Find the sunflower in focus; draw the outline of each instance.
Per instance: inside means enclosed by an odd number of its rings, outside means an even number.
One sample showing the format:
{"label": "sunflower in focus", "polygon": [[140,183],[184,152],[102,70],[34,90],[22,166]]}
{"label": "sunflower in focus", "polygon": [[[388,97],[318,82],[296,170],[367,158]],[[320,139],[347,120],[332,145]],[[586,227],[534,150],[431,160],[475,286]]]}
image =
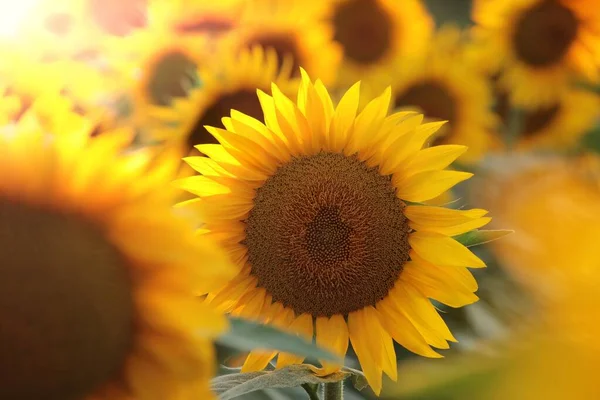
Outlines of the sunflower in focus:
{"label": "sunflower in focus", "polygon": [[487,57],[501,61],[497,64],[504,68],[499,82],[502,87],[511,96],[511,102],[519,106],[529,108],[548,105],[555,101],[575,78],[598,79],[598,69],[600,65],[600,10],[594,0],[479,0],[474,7],[473,17],[477,24],[477,36],[486,43]]}
{"label": "sunflower in focus", "polygon": [[212,338],[225,328],[225,318],[198,302],[194,294],[221,286],[232,270],[225,254],[208,240],[198,241],[188,223],[176,218],[164,192],[178,163],[176,158],[152,164],[150,154],[140,151],[127,151],[128,132],[111,131],[90,139],[94,123],[65,125],[62,133],[50,136],[29,121],[20,120],[1,129],[0,140],[0,250],[2,257],[0,288],[0,311],[2,322],[0,333],[0,398],[89,399],[180,399],[212,398],[208,385],[213,369]]}
{"label": "sunflower in focus", "polygon": [[424,55],[398,59],[396,73],[392,81],[393,99],[393,108],[404,109],[415,109],[424,114],[426,119],[449,122],[438,133],[435,139],[438,143],[449,143],[467,145],[470,150],[460,158],[464,162],[475,162],[485,154],[490,145],[491,133],[496,123],[496,119],[492,111],[492,93],[487,77],[468,61],[462,45],[462,34],[457,27],[448,26],[441,29],[433,39],[429,49]]}
{"label": "sunflower in focus", "polygon": [[[564,150],[566,148],[572,148],[594,125],[600,115],[600,99],[596,94],[581,90],[573,89],[566,89],[555,102],[534,109],[522,110],[522,114],[519,133],[515,143],[510,143],[511,138],[498,138],[519,150],[552,149]],[[505,126],[509,125],[510,111],[510,105],[508,101],[509,95],[501,95],[496,108],[499,116],[503,121]]]}
{"label": "sunflower in focus", "polygon": [[420,53],[425,49],[433,29],[433,22],[427,11],[420,0],[406,0],[401,2],[394,0],[328,0],[329,8],[327,15],[327,21],[332,25],[335,39],[341,47],[343,52],[343,61],[340,69],[338,83],[346,87],[359,80],[368,81],[380,76],[390,77],[392,73],[391,68],[395,59]]}
{"label": "sunflower in focus", "polygon": [[[185,161],[202,174],[179,180],[179,186],[198,197],[179,205],[197,208],[205,224],[201,229],[201,236],[218,238],[238,268],[238,275],[219,290],[208,293],[208,301],[218,309],[248,318],[258,319],[311,339],[316,335],[316,344],[344,356],[350,340],[372,389],[377,393],[381,391],[382,371],[395,380],[397,373],[393,339],[413,352],[429,357],[441,357],[430,346],[445,349],[454,338],[428,298],[456,307],[476,302],[477,284],[466,267],[485,267],[482,261],[452,237],[485,225],[490,220],[483,209],[455,210],[417,204],[439,195],[456,184],[469,178],[471,173],[443,170],[466,150],[464,146],[448,145],[422,149],[424,145],[443,123],[422,123],[423,116],[413,113],[397,113],[386,117],[391,97],[390,88],[366,106],[358,115],[359,85],[353,85],[335,108],[322,82],[312,83],[304,71],[296,103],[286,97],[276,85],[271,86],[272,97],[258,90],[265,123],[238,112],[223,120],[226,129],[211,127],[207,128],[221,144],[202,144],[196,148],[206,156],[190,157]],[[243,367],[244,371],[263,369],[278,354],[261,350],[250,353]],[[303,357],[282,353],[277,357],[277,367],[303,362]],[[325,376],[339,367],[324,362],[319,372]]]}
{"label": "sunflower in focus", "polygon": [[291,78],[289,74],[279,70],[277,55],[273,49],[263,49],[259,45],[250,49],[241,51],[239,54],[224,50],[214,58],[219,61],[211,65],[201,65],[195,74],[202,80],[202,84],[189,92],[188,97],[174,99],[170,107],[156,107],[151,111],[150,118],[155,128],[149,132],[151,141],[163,141],[182,146],[187,154],[197,143],[214,143],[217,141],[205,130],[205,125],[220,126],[222,118],[228,117],[232,109],[239,111],[258,120],[263,120],[264,116],[259,100],[256,96],[256,90],[270,91],[271,82],[275,82],[285,94],[290,94],[297,90],[298,80]]}
{"label": "sunflower in focus", "polygon": [[248,3],[238,26],[224,46],[231,46],[233,51],[260,46],[266,49],[273,49],[277,56],[279,69],[283,72],[299,78],[299,67],[304,68],[309,73],[320,77],[325,83],[333,83],[336,78],[341,58],[341,52],[339,47],[333,40],[333,33],[329,25],[321,21],[323,13],[323,7],[318,7],[313,1],[306,4],[297,0],[268,2],[256,0]]}

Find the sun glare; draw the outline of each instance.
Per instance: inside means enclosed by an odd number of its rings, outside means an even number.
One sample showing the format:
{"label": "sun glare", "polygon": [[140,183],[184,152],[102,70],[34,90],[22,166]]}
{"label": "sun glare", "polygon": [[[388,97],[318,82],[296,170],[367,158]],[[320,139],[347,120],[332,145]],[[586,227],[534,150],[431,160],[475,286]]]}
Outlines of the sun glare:
{"label": "sun glare", "polygon": [[15,37],[25,20],[28,14],[33,10],[35,6],[41,0],[21,0],[17,1],[11,0],[0,0],[0,37]]}

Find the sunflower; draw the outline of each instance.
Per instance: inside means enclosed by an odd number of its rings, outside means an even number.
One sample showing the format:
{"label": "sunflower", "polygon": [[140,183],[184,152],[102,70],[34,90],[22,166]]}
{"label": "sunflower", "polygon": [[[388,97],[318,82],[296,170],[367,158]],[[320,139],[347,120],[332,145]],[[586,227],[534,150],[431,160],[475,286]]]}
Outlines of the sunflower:
{"label": "sunflower", "polygon": [[251,49],[243,50],[239,53],[233,53],[226,49],[215,57],[216,62],[211,65],[201,65],[195,73],[203,83],[189,92],[188,97],[180,99],[176,97],[170,107],[156,107],[149,113],[153,128],[149,133],[150,141],[164,141],[181,145],[188,152],[195,144],[217,142],[203,126],[221,126],[221,118],[229,116],[232,109],[240,111],[254,118],[262,120],[264,115],[255,93],[257,89],[269,92],[272,81],[276,83],[284,93],[289,94],[296,90],[299,81],[290,78],[289,74],[278,70],[277,56],[274,50],[256,46]]}
{"label": "sunflower", "polygon": [[[564,158],[525,154],[512,154],[497,159],[495,163],[489,165],[485,182],[474,186],[470,193],[471,199],[486,205],[495,214],[495,224],[514,227],[515,234],[505,240],[494,242],[491,247],[505,269],[538,298],[556,298],[570,286],[582,286],[596,273],[600,255],[595,244],[588,239],[600,235],[600,158],[592,154],[574,158]],[[557,210],[570,210],[559,214]]]}
{"label": "sunflower", "polygon": [[[553,149],[562,150],[576,145],[579,141],[595,124],[599,116],[600,100],[596,94],[585,91],[574,89],[566,89],[555,102],[534,109],[522,110],[522,116],[520,125],[521,129],[518,133],[515,143],[509,143],[512,138],[502,137],[498,138],[509,145],[521,150],[544,149]],[[497,112],[504,123],[505,128],[509,123],[510,113],[509,95],[500,95],[497,105]]]}
{"label": "sunflower", "polygon": [[[389,88],[357,115],[359,84],[353,85],[335,108],[322,82],[312,83],[304,71],[296,105],[273,84],[272,97],[259,90],[258,94],[264,114],[265,124],[238,112],[223,120],[225,128],[207,128],[222,144],[203,144],[196,148],[207,157],[190,157],[186,161],[202,175],[180,179],[179,186],[199,197],[179,205],[196,208],[205,223],[200,234],[218,238],[238,266],[238,276],[206,297],[216,308],[249,318],[257,318],[311,339],[315,335],[318,344],[340,355],[345,354],[350,340],[374,392],[380,393],[382,372],[396,379],[396,358],[392,339],[418,354],[430,357],[441,357],[429,345],[444,349],[454,338],[428,298],[456,307],[475,302],[477,285],[466,267],[485,267],[484,263],[452,236],[480,227],[489,221],[484,210],[455,210],[417,204],[437,196],[457,183],[470,178],[470,173],[442,170],[465,151],[465,146],[451,145],[420,149],[443,123],[422,123],[422,116],[412,113],[399,113],[386,117],[391,95]],[[276,356],[275,352],[254,351],[250,354],[243,367],[244,371],[262,369]],[[303,362],[303,358],[279,353],[277,367]],[[319,373],[326,374],[336,370],[337,366],[325,363]]]}
{"label": "sunflower", "polygon": [[190,89],[199,84],[194,74],[196,70],[202,63],[207,50],[205,44],[189,38],[178,36],[173,32],[163,27],[158,27],[154,29],[148,29],[129,36],[125,38],[110,39],[107,43],[106,47],[109,52],[110,63],[113,73],[124,82],[124,89],[120,90],[129,105],[129,115],[134,124],[143,128],[152,122],[148,119],[151,108],[155,106],[169,106],[174,99],[185,97]]}
{"label": "sunflower", "polygon": [[334,37],[343,49],[343,60],[339,75],[339,85],[347,86],[359,80],[370,80],[381,75],[390,77],[392,64],[396,58],[418,54],[426,47],[433,28],[433,22],[420,0],[407,0],[400,2],[396,0],[329,0],[330,7],[327,18],[334,31]]}
{"label": "sunflower", "polygon": [[333,41],[333,33],[329,25],[321,21],[322,7],[317,7],[315,2],[302,3],[297,0],[286,1],[276,0],[271,3],[258,0],[249,2],[237,28],[227,40],[224,46],[229,46],[233,49],[247,49],[258,45],[266,49],[271,48],[276,52],[280,70],[287,72],[291,71],[293,77],[299,77],[299,67],[303,68],[313,75],[318,76],[326,83],[332,83],[336,78],[341,57],[340,47]]}
{"label": "sunflower", "polygon": [[86,125],[65,126],[65,131],[51,137],[25,120],[3,128],[0,137],[0,252],[2,256],[0,290],[0,312],[3,323],[0,332],[0,398],[89,399],[212,398],[208,386],[214,363],[211,339],[226,326],[225,318],[197,300],[194,294],[221,285],[233,271],[225,254],[209,241],[199,241],[188,223],[176,218],[164,192],[178,160],[169,158],[150,166],[148,153],[125,151],[128,135],[123,132],[107,132],[90,139],[91,122]]}
{"label": "sunflower", "polygon": [[50,132],[60,132],[62,120],[74,112],[91,117],[105,126],[115,126],[120,123],[116,110],[113,112],[104,105],[113,97],[119,83],[110,75],[84,64],[68,60],[53,61],[38,63],[21,52],[3,48],[0,51],[0,56],[9,61],[0,65],[0,99],[4,123],[13,122],[23,118],[28,119],[31,114],[42,124],[40,128]]}
{"label": "sunflower", "polygon": [[575,77],[598,78],[598,67],[600,63],[600,10],[594,0],[479,0],[474,8],[474,20],[478,23],[477,34],[486,44],[487,49],[486,56],[499,61],[498,64],[504,67],[500,80],[501,86],[510,94],[511,102],[524,107],[533,107],[547,105],[555,101]]}
{"label": "sunflower", "polygon": [[393,108],[415,108],[428,119],[449,121],[438,133],[439,143],[453,143],[467,145],[470,150],[460,158],[464,162],[475,162],[484,155],[490,144],[490,134],[494,127],[496,119],[492,111],[492,93],[487,77],[468,61],[462,47],[461,33],[457,28],[449,26],[441,29],[433,39],[428,52],[421,56],[400,58],[395,69],[396,73],[392,81],[393,99]]}

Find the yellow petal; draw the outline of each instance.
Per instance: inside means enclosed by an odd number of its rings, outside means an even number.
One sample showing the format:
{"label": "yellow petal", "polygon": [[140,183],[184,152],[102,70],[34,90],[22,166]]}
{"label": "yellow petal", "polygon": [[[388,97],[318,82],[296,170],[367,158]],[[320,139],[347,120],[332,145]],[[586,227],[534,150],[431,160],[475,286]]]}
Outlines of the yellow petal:
{"label": "yellow petal", "polygon": [[439,267],[417,258],[413,253],[413,260],[405,264],[401,277],[401,281],[410,283],[422,293],[426,296],[430,298],[452,307],[461,307],[475,302],[479,299],[474,293],[477,289],[477,282],[468,270],[463,267]]}
{"label": "yellow petal", "polygon": [[378,338],[373,338],[372,326],[368,323],[373,319],[366,316],[367,312],[365,310],[370,307],[353,312],[348,315],[348,327],[350,340],[354,349],[366,378],[373,391],[378,395],[380,393],[382,385],[382,359],[381,346],[378,342]]}
{"label": "yellow petal", "polygon": [[231,175],[216,162],[208,157],[195,156],[193,157],[186,157],[182,159],[196,171],[203,175],[211,175],[215,176],[220,175],[229,176]]}
{"label": "yellow petal", "polygon": [[411,248],[421,257],[425,260],[433,264],[441,266],[471,267],[476,268],[486,267],[484,262],[475,255],[466,247],[455,240],[447,236],[438,233],[418,231],[410,234],[409,241]]}
{"label": "yellow petal", "polygon": [[330,150],[336,152],[340,152],[344,147],[346,143],[349,131],[353,126],[358,108],[360,92],[360,81],[351,87],[344,95],[336,107],[331,123],[330,130]]}
{"label": "yellow petal", "polygon": [[409,176],[419,172],[444,169],[451,164],[459,157],[466,152],[468,148],[466,146],[458,145],[442,145],[427,148],[419,151],[409,161],[408,159],[403,173],[405,176]]}
{"label": "yellow petal", "polygon": [[[407,159],[414,157],[423,146],[431,134],[430,131],[414,129],[416,130],[401,134],[391,133],[398,138],[394,141],[384,150],[382,158],[383,160],[380,166],[380,172],[384,175],[391,174],[398,170],[403,172]],[[401,125],[396,129],[404,132],[404,127]]]}
{"label": "yellow petal", "polygon": [[461,210],[451,209],[443,207],[429,206],[422,206],[416,205],[414,206],[408,206],[404,209],[404,213],[410,221],[424,226],[449,227],[462,224],[482,217],[487,214],[486,210],[481,209]]}
{"label": "yellow petal", "polygon": [[465,223],[453,226],[447,227],[442,227],[421,225],[414,223],[409,223],[411,228],[417,231],[423,231],[436,232],[448,236],[454,236],[462,234],[479,228],[486,225],[491,221],[490,217],[481,218],[475,219]]}
{"label": "yellow petal", "polygon": [[428,171],[419,173],[405,179],[402,176],[394,175],[393,182],[397,187],[398,197],[404,200],[415,202],[420,202],[429,200],[435,198],[459,183],[473,176],[471,173],[457,171],[439,170],[434,171]]}
{"label": "yellow petal", "polygon": [[385,328],[391,335],[394,340],[410,351],[425,357],[436,358],[441,358],[442,356],[435,352],[428,344],[412,323],[401,313],[396,310],[390,303],[388,299],[384,299],[377,304],[377,309],[382,316],[381,320]]}
{"label": "yellow petal", "polygon": [[446,349],[450,347],[446,341],[456,341],[443,320],[428,299],[411,285],[400,280],[390,293],[389,296],[392,304],[396,306],[397,310],[406,316],[423,336],[429,345],[442,349]]}
{"label": "yellow petal", "polygon": [[176,180],[173,184],[180,189],[185,190],[197,196],[201,197],[217,195],[230,193],[230,189],[204,176],[193,176]]}
{"label": "yellow petal", "polygon": [[[317,345],[332,352],[337,355],[343,358],[345,355],[348,347],[349,337],[347,325],[342,315],[334,315],[330,318],[326,317],[318,317],[316,320],[316,341]],[[323,366],[317,374],[320,376],[325,376],[337,371],[342,366],[323,361],[320,361]]]}
{"label": "yellow petal", "polygon": [[381,95],[369,102],[356,118],[355,123],[347,144],[344,150],[344,154],[348,156],[361,151],[369,150],[374,140],[373,132],[379,132],[384,123],[385,117],[389,108],[389,104],[391,96],[391,89],[388,87]]}
{"label": "yellow petal", "polygon": [[[293,321],[289,327],[290,331],[312,342],[313,334],[313,327],[312,316],[308,314],[302,314]],[[302,363],[305,357],[287,353],[280,353],[277,362],[277,368],[282,368],[289,365]]]}
{"label": "yellow petal", "polygon": [[241,371],[243,373],[263,370],[269,363],[278,353],[275,351],[266,351],[255,350],[250,352],[243,365]]}

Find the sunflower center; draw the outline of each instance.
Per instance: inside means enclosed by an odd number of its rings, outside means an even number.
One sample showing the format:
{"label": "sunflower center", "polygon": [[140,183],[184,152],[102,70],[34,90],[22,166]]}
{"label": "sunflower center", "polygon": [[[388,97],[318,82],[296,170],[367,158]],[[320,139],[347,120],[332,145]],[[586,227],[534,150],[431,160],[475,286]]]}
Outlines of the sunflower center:
{"label": "sunflower center", "polygon": [[542,67],[554,64],[560,61],[568,51],[577,36],[579,21],[571,10],[556,0],[546,0],[527,10],[517,23],[513,39],[517,56],[524,62],[535,67]]}
{"label": "sunflower center", "polygon": [[173,51],[165,54],[158,59],[153,67],[152,75],[148,83],[147,91],[153,103],[164,106],[169,105],[173,97],[185,97],[187,93],[182,82],[190,78],[190,74],[196,67],[195,63],[184,54],[178,51]]}
{"label": "sunflower center", "polygon": [[390,48],[392,40],[392,22],[384,9],[374,0],[349,0],[339,5],[333,13],[334,39],[341,44],[345,57],[359,64],[370,64],[375,63],[384,57]]}
{"label": "sunflower center", "polygon": [[77,217],[53,213],[0,198],[0,274],[0,355],[0,399],[34,399],[65,400],[82,398],[108,381],[117,377],[131,346],[133,331],[133,306],[129,279],[125,271],[123,259],[118,251],[108,243],[100,232]]}
{"label": "sunflower center", "polygon": [[196,145],[207,143],[218,143],[216,139],[208,132],[204,126],[209,126],[223,128],[221,119],[230,115],[231,110],[233,109],[259,120],[263,120],[264,116],[258,97],[255,90],[244,88],[231,93],[226,93],[215,99],[213,103],[208,107],[203,115],[198,121],[192,130],[188,140],[188,147],[191,148]]}
{"label": "sunflower center", "polygon": [[556,105],[539,109],[534,111],[528,112],[524,117],[522,135],[528,137],[534,136],[546,127],[550,125],[557,116],[560,110],[560,106],[558,104]]}
{"label": "sunflower center", "polygon": [[443,121],[448,121],[444,136],[449,135],[452,128],[452,124],[457,118],[456,101],[446,88],[434,81],[426,82],[418,83],[397,94],[394,100],[394,105],[396,108],[403,107],[416,107],[421,110],[427,118]]}
{"label": "sunflower center", "polygon": [[279,168],[257,191],[254,206],[246,222],[246,238],[243,243],[248,247],[248,261],[260,287],[264,287],[276,303],[280,302],[299,313],[308,313],[314,316],[344,315],[369,305],[374,305],[385,296],[395,283],[408,257],[408,235],[410,230],[403,212],[405,205],[396,195],[390,176],[381,176],[376,168],[370,168],[354,156],[347,157],[342,154],[319,153],[312,156],[297,158]]}
{"label": "sunflower center", "polygon": [[301,60],[300,52],[298,48],[297,41],[293,37],[281,35],[265,35],[263,36],[258,36],[248,41],[247,46],[250,47],[258,45],[266,49],[270,48],[274,50],[277,56],[278,64],[278,68],[280,71],[287,57],[290,59],[292,64],[292,76],[296,77],[300,75],[300,58]]}

